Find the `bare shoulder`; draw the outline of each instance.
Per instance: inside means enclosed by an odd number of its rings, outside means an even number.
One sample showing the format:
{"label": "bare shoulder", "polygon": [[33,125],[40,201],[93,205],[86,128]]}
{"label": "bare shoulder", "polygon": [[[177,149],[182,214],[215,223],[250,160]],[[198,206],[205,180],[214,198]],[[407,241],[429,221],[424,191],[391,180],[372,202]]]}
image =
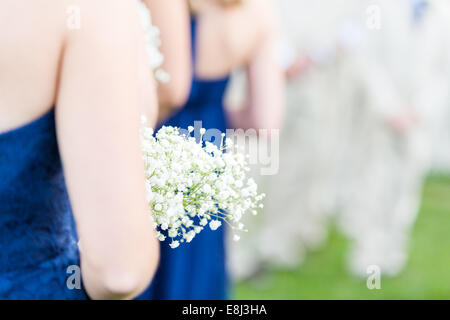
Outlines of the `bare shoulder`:
{"label": "bare shoulder", "polygon": [[254,23],[255,28],[260,32],[264,33],[269,31],[276,27],[277,23],[277,12],[273,3],[275,0],[247,0],[243,3],[245,3],[244,8],[247,12],[249,16],[251,16]]}
{"label": "bare shoulder", "polygon": [[127,0],[64,0],[66,11],[66,18],[67,30],[71,30],[71,25],[79,14],[79,20],[80,26],[78,29],[79,32],[69,33],[69,35],[75,35],[80,34],[82,35],[94,33],[94,35],[101,35],[102,32],[105,36],[114,32],[118,35],[127,33],[138,25],[138,2]]}
{"label": "bare shoulder", "polygon": [[[138,12],[137,1],[123,0],[37,0],[30,1],[24,0],[2,0],[0,3],[0,26],[10,26],[3,29],[11,31],[11,27],[24,25],[24,28],[32,25],[37,28],[51,26],[56,32],[63,31],[79,30],[81,32],[88,28],[104,26],[107,24],[110,26],[116,24],[120,27],[127,25],[124,21],[130,20],[135,21]],[[40,37],[45,37],[47,33],[41,34]]]}
{"label": "bare shoulder", "polygon": [[254,56],[267,41],[276,38],[279,30],[278,13],[273,3],[274,0],[245,0],[243,9],[250,25],[248,27],[253,30],[251,31],[254,40],[247,56],[246,62]]}
{"label": "bare shoulder", "polygon": [[241,4],[225,10],[227,37],[232,45],[230,46],[236,49],[235,51],[241,53],[241,62],[246,63],[265,39],[276,29],[277,21],[276,19],[277,15],[275,10],[272,5],[272,0],[243,0]]}

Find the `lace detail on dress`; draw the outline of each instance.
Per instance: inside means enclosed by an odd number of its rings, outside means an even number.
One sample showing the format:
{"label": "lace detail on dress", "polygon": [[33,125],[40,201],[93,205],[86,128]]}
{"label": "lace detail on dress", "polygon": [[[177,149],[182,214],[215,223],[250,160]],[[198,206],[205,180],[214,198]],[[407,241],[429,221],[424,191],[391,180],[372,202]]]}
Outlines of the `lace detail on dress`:
{"label": "lace detail on dress", "polygon": [[83,299],[88,298],[83,290],[69,290],[65,283],[69,276],[66,271],[70,265],[79,265],[79,258],[76,232],[63,174],[56,138],[54,112],[52,111],[39,119],[23,127],[0,135],[0,299]]}

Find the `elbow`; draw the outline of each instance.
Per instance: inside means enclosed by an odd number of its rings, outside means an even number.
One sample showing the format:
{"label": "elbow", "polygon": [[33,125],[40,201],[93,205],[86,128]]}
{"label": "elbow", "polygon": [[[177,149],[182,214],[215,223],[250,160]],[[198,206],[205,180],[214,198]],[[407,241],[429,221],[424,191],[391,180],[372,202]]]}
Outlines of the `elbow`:
{"label": "elbow", "polygon": [[151,281],[153,276],[153,271],[151,274],[149,269],[144,272],[138,273],[134,270],[126,271],[122,271],[105,274],[102,280],[102,285],[104,293],[104,297],[107,297],[107,299],[133,299],[145,290],[149,285]]}
{"label": "elbow", "polygon": [[282,128],[282,122],[280,121],[267,121],[269,122],[260,123],[256,124],[257,130],[260,131],[267,131],[269,135],[273,133],[274,132],[280,131]]}
{"label": "elbow", "polygon": [[157,270],[159,259],[159,243],[155,241],[151,245],[147,254],[140,253],[135,260],[131,259],[124,259],[115,263],[110,263],[100,268],[89,268],[89,265],[84,264],[83,269],[83,273],[84,283],[88,294],[92,299],[99,300],[125,300],[132,299],[138,296],[149,286]]}
{"label": "elbow", "polygon": [[102,272],[103,276],[99,277],[100,284],[98,285],[101,287],[100,294],[101,295],[90,297],[94,299],[107,299],[122,300],[133,299],[143,292],[150,284],[156,271],[157,266],[157,262],[143,264],[138,267],[131,267],[118,270],[106,270]]}
{"label": "elbow", "polygon": [[159,88],[159,97],[160,103],[164,108],[173,110],[177,110],[182,108],[185,104],[189,96],[190,91],[191,87],[191,84],[188,78],[184,79],[173,79],[166,85],[161,85]]}
{"label": "elbow", "polygon": [[273,117],[271,118],[255,120],[253,124],[253,128],[257,130],[259,132],[267,132],[267,135],[270,136],[275,132],[279,132],[282,128],[283,124],[281,117]]}
{"label": "elbow", "polygon": [[173,90],[173,91],[170,95],[168,103],[169,103],[171,107],[175,109],[179,109],[185,105],[188,99],[190,87],[186,86],[177,90]]}

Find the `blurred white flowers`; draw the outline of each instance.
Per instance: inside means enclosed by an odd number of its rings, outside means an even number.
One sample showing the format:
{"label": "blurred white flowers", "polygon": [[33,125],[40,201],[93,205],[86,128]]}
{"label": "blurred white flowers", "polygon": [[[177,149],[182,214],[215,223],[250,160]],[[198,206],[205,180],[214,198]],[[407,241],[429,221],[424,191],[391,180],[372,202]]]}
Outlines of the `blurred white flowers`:
{"label": "blurred white flowers", "polygon": [[141,1],[139,1],[139,12],[144,33],[148,62],[150,66],[154,72],[155,79],[162,83],[166,83],[170,81],[170,75],[160,68],[164,61],[164,57],[158,48],[161,46],[160,33],[159,29],[153,25],[150,12],[146,5]]}
{"label": "blurred white flowers", "polygon": [[[201,141],[197,142],[195,138],[190,135],[194,128],[188,128],[189,135],[182,135],[177,127],[163,127],[154,135],[153,129],[145,127],[145,118],[141,130],[141,140],[145,167],[147,198],[152,210],[151,216],[154,223],[154,227],[158,229],[157,236],[160,242],[170,238],[170,247],[175,248],[184,242],[191,242],[198,233],[208,226],[212,230],[217,230],[224,223],[228,224],[234,231],[245,231],[244,226],[240,221],[244,213],[251,211],[254,215],[265,195],[257,193],[257,185],[253,179],[247,179],[246,173],[249,169],[244,155],[225,151],[232,149],[231,141],[223,135],[220,149],[212,143],[203,141],[205,130],[201,130]],[[237,235],[233,238],[237,241],[241,237]]]}

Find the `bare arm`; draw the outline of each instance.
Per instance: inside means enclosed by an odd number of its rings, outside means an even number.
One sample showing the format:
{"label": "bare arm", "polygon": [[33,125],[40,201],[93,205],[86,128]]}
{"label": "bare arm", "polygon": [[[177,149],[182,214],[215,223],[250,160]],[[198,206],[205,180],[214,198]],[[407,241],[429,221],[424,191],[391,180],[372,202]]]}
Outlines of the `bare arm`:
{"label": "bare arm", "polygon": [[254,2],[262,8],[259,8],[262,28],[261,29],[260,39],[247,65],[248,89],[248,101],[246,107],[230,114],[232,124],[236,127],[246,129],[250,128],[261,129],[280,129],[282,125],[284,105],[284,86],[285,80],[284,71],[276,56],[276,50],[279,38],[277,23],[274,11],[266,0],[262,1],[260,0]]}
{"label": "bare arm", "polygon": [[[84,285],[91,299],[124,299],[133,298],[146,288],[155,271],[158,259],[158,247],[148,215],[144,186],[144,172],[138,136],[139,120],[141,110],[138,80],[138,41],[142,41],[137,23],[137,8],[134,2],[122,0],[95,1],[80,0],[76,1],[83,10],[83,24],[80,30],[68,31],[65,53],[63,58],[56,110],[57,132],[67,185],[81,243],[81,267]],[[148,93],[154,96],[155,92]]]}
{"label": "bare arm", "polygon": [[188,2],[184,0],[144,0],[151,12],[153,22],[160,30],[162,44],[160,49],[164,57],[163,70],[169,73],[171,80],[167,84],[158,83],[158,95],[160,107],[159,121],[163,121],[175,110],[183,106],[189,94],[192,76],[190,30]]}

